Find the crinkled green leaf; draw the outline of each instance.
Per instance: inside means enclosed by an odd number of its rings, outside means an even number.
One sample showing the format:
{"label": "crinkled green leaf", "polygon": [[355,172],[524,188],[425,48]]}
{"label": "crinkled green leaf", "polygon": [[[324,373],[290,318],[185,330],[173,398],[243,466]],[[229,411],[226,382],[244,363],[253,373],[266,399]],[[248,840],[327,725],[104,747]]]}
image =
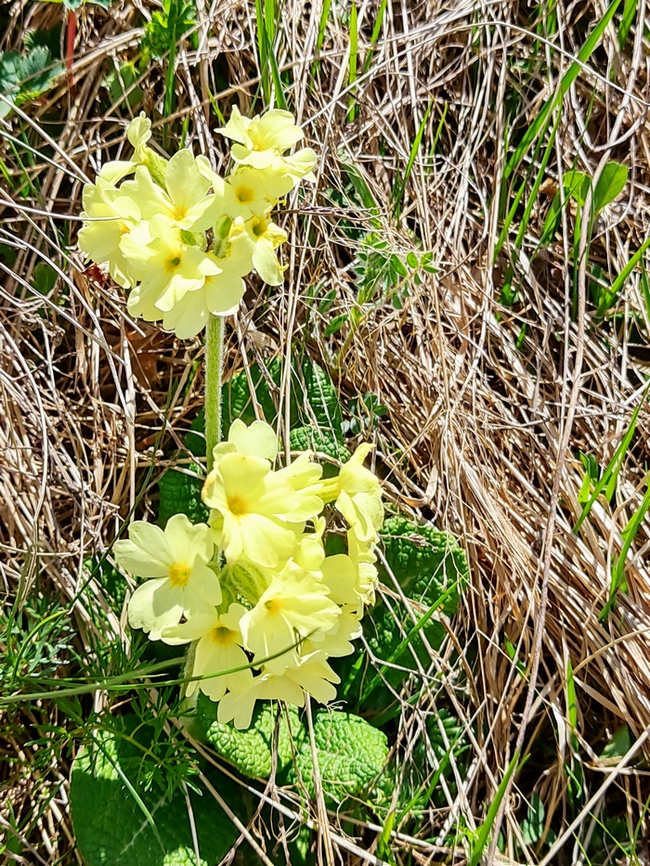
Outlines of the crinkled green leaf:
{"label": "crinkled green leaf", "polygon": [[[203,789],[200,795],[193,791],[189,792],[193,817],[196,826],[200,859],[197,864],[185,794],[179,790],[169,800],[156,789],[147,791],[138,783],[133,760],[139,751],[132,739],[135,734],[146,745],[146,729],[133,730],[138,721],[133,715],[124,718],[124,737],[105,731],[97,731],[93,745],[81,749],[72,767],[70,789],[71,815],[78,848],[87,866],[212,866],[224,857],[238,836],[238,831],[208,791]],[[210,768],[206,773],[214,788],[223,791],[228,787],[227,799],[230,806],[242,816],[247,812],[238,789],[228,784],[224,776]]]}
{"label": "crinkled green leaf", "polygon": [[[386,735],[357,715],[342,712],[322,710],[314,718],[314,733],[318,763],[324,792],[338,803],[348,796],[370,801],[377,781],[384,771],[388,757],[388,747]],[[297,784],[301,779],[310,796],[314,795],[312,754],[308,735],[304,740],[297,754],[295,764],[290,767],[287,781]]]}
{"label": "crinkled green leaf", "polygon": [[302,370],[305,386],[305,396],[313,418],[306,418],[304,423],[311,424],[315,421],[319,428],[332,432],[337,438],[341,439],[341,408],[339,398],[331,378],[326,371],[310,358],[305,358],[302,364]]}
{"label": "crinkled green leaf", "polygon": [[[416,631],[417,620],[424,616],[424,611],[418,610],[413,617],[401,600],[391,600],[389,604],[382,602],[368,612],[364,620],[364,635],[381,671],[379,680],[375,671],[367,671],[359,651],[334,665],[344,684],[338,689],[341,696],[365,711],[383,712],[395,699],[394,694],[411,672],[417,670],[417,658],[426,669],[430,662],[430,653],[427,644],[435,650],[439,648],[446,634],[444,625],[434,616]],[[407,597],[425,606],[436,606],[436,612],[450,616],[454,614],[468,577],[467,556],[454,536],[423,524],[416,524],[401,516],[394,516],[385,521],[382,533],[386,562]],[[381,580],[391,586],[392,580],[380,566]],[[382,669],[381,661],[388,662],[390,666]]]}
{"label": "crinkled green leaf", "polygon": [[310,427],[299,427],[291,431],[290,438],[291,449],[298,451],[312,450],[326,455],[344,464],[350,457],[350,453],[339,441],[334,434],[326,430]]}
{"label": "crinkled green leaf", "polygon": [[[258,704],[250,728],[241,731],[230,724],[220,724],[216,719],[216,704],[201,693],[198,699],[195,715],[190,718],[190,729],[196,737],[208,743],[224,758],[234,765],[239,772],[251,778],[269,779],[272,769],[272,747],[276,722],[276,705],[266,702]],[[292,760],[293,750],[299,748],[305,736],[305,730],[296,708],[289,708],[291,731],[289,731],[284,714],[280,715],[278,725],[278,742],[276,772],[280,777]]]}
{"label": "crinkled green leaf", "polygon": [[387,563],[406,595],[415,600],[430,605],[436,603],[445,592],[456,584],[455,588],[440,609],[449,616],[455,613],[463,588],[468,578],[467,555],[454,536],[429,525],[417,524],[401,516],[394,516],[385,521],[382,531],[382,538]]}
{"label": "crinkled green leaf", "polygon": [[204,483],[200,477],[191,475],[175,470],[169,469],[158,481],[159,491],[158,522],[163,528],[171,516],[179,513],[186,514],[192,523],[206,522],[209,516],[209,511],[201,501],[201,490]]}
{"label": "crinkled green leaf", "polygon": [[[253,402],[245,369],[241,370],[223,385],[223,395],[222,418],[224,433],[228,431],[233,421],[239,418],[247,424],[252,423],[256,418]],[[273,397],[274,393],[279,393],[282,371],[281,361],[275,358],[264,372],[256,363],[250,367],[250,374],[257,401],[261,407],[264,418],[268,423],[273,423],[277,416],[277,410]]]}
{"label": "crinkled green leaf", "polygon": [[[299,369],[292,369],[290,399],[290,420],[292,428],[307,426],[333,435],[337,440],[341,441],[341,410],[339,398],[329,374],[310,358],[304,358]],[[257,364],[252,364],[249,371],[257,402],[267,423],[274,424],[277,418],[283,374],[283,362],[276,357],[263,371]],[[239,418],[249,425],[256,417],[247,374],[243,369],[224,384],[222,417],[224,433],[228,430],[233,421]]]}

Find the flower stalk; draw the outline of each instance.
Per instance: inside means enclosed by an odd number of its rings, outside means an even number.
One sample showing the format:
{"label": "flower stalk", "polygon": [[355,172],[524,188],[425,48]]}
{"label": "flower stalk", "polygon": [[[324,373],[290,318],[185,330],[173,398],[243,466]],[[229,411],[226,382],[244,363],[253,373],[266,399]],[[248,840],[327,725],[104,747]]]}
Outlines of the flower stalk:
{"label": "flower stalk", "polygon": [[224,327],[224,318],[216,315],[209,315],[205,340],[205,428],[207,472],[213,469],[214,449],[221,439],[221,413]]}

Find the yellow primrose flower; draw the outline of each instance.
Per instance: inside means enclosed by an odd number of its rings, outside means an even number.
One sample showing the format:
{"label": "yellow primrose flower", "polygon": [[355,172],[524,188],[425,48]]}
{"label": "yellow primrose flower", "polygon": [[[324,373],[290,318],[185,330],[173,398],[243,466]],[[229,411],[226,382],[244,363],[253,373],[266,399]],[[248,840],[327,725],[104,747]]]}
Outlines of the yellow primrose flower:
{"label": "yellow primrose flower", "polygon": [[273,286],[280,285],[283,280],[283,274],[287,266],[281,266],[274,250],[287,240],[287,234],[268,217],[263,215],[257,215],[245,222],[245,229],[253,246],[252,263],[260,277],[269,285]]}
{"label": "yellow primrose flower", "polygon": [[247,690],[229,691],[219,702],[217,716],[219,723],[226,724],[232,721],[235,727],[242,730],[250,727],[256,700],[281,700],[299,707],[304,706],[305,694],[311,695],[319,702],[325,704],[336,698],[336,689],[333,683],[339,683],[340,679],[329,666],[323,653],[317,651],[303,658],[298,667],[288,669],[279,675],[265,674],[255,677]]}
{"label": "yellow primrose flower", "polygon": [[[242,617],[240,625],[246,649],[253,653],[258,666],[263,664],[264,670],[273,673],[282,672],[285,668],[295,666],[300,656],[300,647],[295,645],[299,637],[322,640],[324,633],[333,627],[340,614],[340,608],[329,598],[328,587],[290,561],[279,574],[272,576],[268,587],[255,606]],[[266,661],[262,660],[280,653],[279,657]]]}
{"label": "yellow primrose flower", "polygon": [[348,555],[355,567],[356,571],[355,589],[363,605],[374,605],[376,590],[379,581],[377,569],[375,565],[376,557],[373,551],[375,546],[373,542],[363,542],[358,539],[353,529],[347,531]]}
{"label": "yellow primrose flower", "polygon": [[360,599],[356,587],[358,574],[358,570],[355,564],[347,554],[336,554],[325,557],[320,568],[323,581],[327,587],[331,598],[338,604],[354,604],[359,605]]}
{"label": "yellow primrose flower", "polygon": [[300,538],[297,550],[294,556],[294,561],[301,567],[308,571],[315,572],[319,572],[325,559],[325,552],[323,542],[323,536],[326,526],[326,521],[324,517],[317,517],[312,519],[314,526],[314,532],[304,532]]}
{"label": "yellow primrose flower", "polygon": [[224,211],[233,219],[240,217],[246,220],[255,215],[264,215],[276,204],[278,200],[292,189],[293,183],[291,178],[268,169],[263,171],[244,166],[226,178],[224,188]]}
{"label": "yellow primrose flower", "polygon": [[230,451],[221,456],[206,480],[202,493],[203,502],[215,512],[211,518],[211,523],[217,534],[218,541],[229,565],[243,558],[262,567],[275,568],[293,554],[297,543],[296,524],[300,533],[305,521],[317,515],[322,509],[322,500],[309,491],[298,492],[285,480],[272,471],[269,460]]}
{"label": "yellow primrose flower", "polygon": [[123,288],[134,286],[137,279],[136,273],[124,255],[119,243],[140,223],[141,215],[136,204],[100,176],[95,183],[86,185],[83,190],[83,210],[81,217],[92,221],[84,223],[78,235],[78,246],[84,252],[97,264],[107,263],[111,276]]}
{"label": "yellow primrose flower", "polygon": [[139,275],[141,282],[131,293],[128,300],[128,310],[133,315],[142,317],[147,321],[157,321],[174,308],[187,293],[203,288],[207,276],[215,276],[220,270],[214,258],[202,251],[199,247],[186,244],[182,239],[180,230],[172,225],[165,217],[157,215],[148,223],[142,223],[121,241],[120,247],[130,265]]}
{"label": "yellow primrose flower", "polygon": [[363,466],[363,462],[373,446],[367,442],[358,447],[350,459],[342,466],[337,479],[339,492],[335,504],[338,511],[344,516],[355,536],[361,542],[376,542],[378,538],[378,531],[383,522],[383,508],[381,487],[377,478],[371,471]]}
{"label": "yellow primrose flower", "polygon": [[202,288],[189,292],[163,316],[163,328],[175,331],[179,338],[185,339],[195,336],[206,326],[210,315],[225,316],[233,314],[237,309],[245,292],[246,287],[242,278],[252,270],[252,254],[251,245],[245,233],[241,232],[228,242],[222,255],[218,257],[212,253],[207,254],[220,272],[206,277]]}
{"label": "yellow primrose flower", "polygon": [[130,196],[139,206],[143,219],[149,220],[160,214],[165,216],[174,226],[187,231],[204,231],[213,224],[221,207],[219,197],[207,194],[212,183],[200,170],[191,152],[187,148],[177,152],[166,165],[164,171],[165,189],[155,183],[148,168],[143,165],[136,167],[135,179],[127,181],[121,187],[123,194]]}
{"label": "yellow primrose flower", "polygon": [[134,172],[137,166],[135,162],[124,160],[114,160],[103,165],[96,179],[100,179],[111,185],[115,185],[126,176]]}
{"label": "yellow primrose flower", "polygon": [[235,419],[231,425],[226,442],[218,443],[214,450],[214,459],[215,465],[224,454],[236,451],[240,454],[247,457],[255,457],[273,462],[277,458],[278,448],[278,438],[273,428],[264,421],[256,420],[247,426],[241,419]]}
{"label": "yellow primrose flower", "polygon": [[233,107],[230,119],[224,128],[217,130],[235,142],[231,150],[234,161],[261,170],[271,169],[278,174],[288,176],[293,187],[299,178],[316,180],[311,173],[317,162],[317,158],[312,148],[305,148],[288,157],[281,155],[304,137],[302,130],[295,123],[293,115],[289,112],[277,109],[251,119],[242,116],[237,107]]}
{"label": "yellow primrose flower", "polygon": [[140,115],[132,120],[127,128],[127,139],[134,149],[134,153],[133,158],[135,163],[141,163],[146,161],[145,152],[145,147],[147,143],[151,138],[151,122],[142,111]]}
{"label": "yellow primrose flower", "polygon": [[[242,641],[239,623],[246,610],[242,605],[235,603],[230,605],[226,613],[200,614],[177,626],[165,629],[162,634],[162,642],[172,645],[178,645],[197,640],[194,657],[192,675],[206,678],[188,683],[186,695],[190,697],[198,689],[214,701],[219,701],[228,690],[243,691],[250,687],[253,678],[250,668],[244,667],[249,664],[247,656],[241,647]],[[245,668],[236,672],[235,668]]]}
{"label": "yellow primrose flower", "polygon": [[[238,730],[245,730],[250,727],[255,706],[257,701],[266,699],[273,696],[277,690],[273,688],[273,681],[278,678],[267,675],[255,676],[247,689],[231,689],[219,701],[217,709],[217,719],[220,724],[227,724],[231,722]],[[299,686],[294,683],[289,702],[294,704],[296,699],[304,701],[303,693]]]}
{"label": "yellow primrose flower", "polygon": [[278,109],[272,110],[263,115],[257,115],[253,119],[242,116],[237,106],[233,106],[230,118],[225,127],[216,130],[236,143],[232,148],[233,157],[237,162],[249,164],[261,169],[268,168],[274,155],[281,154],[303,138],[305,133],[295,124],[294,117],[290,112]]}
{"label": "yellow primrose flower", "polygon": [[128,606],[128,619],[132,628],[142,628],[152,640],[160,639],[162,631],[179,623],[183,615],[190,616],[211,612],[221,601],[221,588],[216,574],[207,565],[213,555],[213,540],[208,526],[204,524],[192,525],[185,515],[179,514],[170,518],[164,531],[157,526],[141,521],[133,522],[129,528],[129,540],[118,540],[114,546],[115,558],[119,566],[133,575],[148,579],[134,591]]}
{"label": "yellow primrose flower", "polygon": [[342,607],[340,615],[332,628],[325,633],[323,642],[315,643],[309,639],[305,640],[301,648],[304,655],[317,651],[321,652],[328,657],[340,657],[351,654],[354,650],[352,641],[360,637],[363,631],[360,620],[363,612],[360,613],[358,604],[347,604]]}

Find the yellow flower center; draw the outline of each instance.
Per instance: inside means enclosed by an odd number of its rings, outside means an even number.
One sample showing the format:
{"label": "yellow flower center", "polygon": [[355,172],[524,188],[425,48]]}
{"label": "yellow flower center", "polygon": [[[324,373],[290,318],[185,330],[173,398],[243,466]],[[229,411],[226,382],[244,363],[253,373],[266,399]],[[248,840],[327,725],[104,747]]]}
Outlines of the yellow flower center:
{"label": "yellow flower center", "polygon": [[175,563],[169,567],[169,578],[173,587],[185,587],[189,581],[191,570],[189,566],[184,563]]}
{"label": "yellow flower center", "polygon": [[267,229],[268,223],[265,219],[260,218],[252,222],[251,229],[253,233],[256,237],[260,237],[264,235]]}
{"label": "yellow flower center", "polygon": [[237,198],[240,203],[245,203],[254,201],[255,197],[253,189],[247,186],[241,185],[236,188],[235,194]]}
{"label": "yellow flower center", "polygon": [[249,511],[248,503],[241,497],[237,495],[229,497],[228,502],[228,507],[231,513],[235,516],[241,516],[247,514]]}
{"label": "yellow flower center", "polygon": [[281,598],[275,598],[269,600],[265,602],[265,607],[270,615],[275,615],[280,612],[283,606]]}
{"label": "yellow flower center", "polygon": [[178,205],[173,210],[173,218],[178,221],[183,220],[187,215],[188,210],[187,207]]}
{"label": "yellow flower center", "polygon": [[221,626],[213,629],[211,633],[212,642],[223,645],[228,645],[236,641],[237,637],[237,633],[234,631],[223,626]]}
{"label": "yellow flower center", "polygon": [[175,270],[181,263],[181,257],[178,255],[174,255],[169,257],[165,262],[165,269],[167,272],[171,272]]}

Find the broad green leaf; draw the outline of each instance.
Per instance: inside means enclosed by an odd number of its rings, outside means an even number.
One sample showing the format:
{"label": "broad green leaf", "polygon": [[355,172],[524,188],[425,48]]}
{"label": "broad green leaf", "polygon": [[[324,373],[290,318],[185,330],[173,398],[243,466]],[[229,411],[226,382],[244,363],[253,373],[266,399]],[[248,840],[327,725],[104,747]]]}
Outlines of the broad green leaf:
{"label": "broad green leaf", "polygon": [[596,215],[607,205],[616,199],[626,185],[628,176],[628,170],[627,166],[614,162],[608,162],[605,166],[597,183],[594,193],[593,210]]}
{"label": "broad green leaf", "polygon": [[[339,803],[348,796],[372,801],[375,784],[385,769],[388,756],[388,748],[386,735],[357,715],[334,711],[321,711],[314,718],[314,734],[318,763],[324,791],[328,799]],[[312,797],[314,793],[312,754],[308,736],[305,736],[297,753],[295,763],[289,766],[287,781],[296,784],[300,778]]]}
{"label": "broad green leaf", "polygon": [[632,748],[632,738],[630,730],[627,724],[623,724],[615,732],[602,751],[599,757],[604,760],[620,759]]}
{"label": "broad green leaf", "polygon": [[[136,716],[125,716],[122,735],[105,731],[96,731],[93,744],[82,747],[74,761],[71,774],[70,799],[72,822],[79,851],[88,866],[212,866],[227,854],[239,832],[206,789],[199,794],[188,789],[198,840],[200,860],[195,857],[190,818],[184,793],[180,789],[168,800],[159,789],[146,790],[138,780],[138,757],[143,754],[147,741],[147,728],[137,728]],[[238,788],[227,782],[226,778],[212,769],[206,769],[206,775],[217,790],[228,790],[228,804],[245,819],[245,809]]]}
{"label": "broad green leaf", "polygon": [[[188,717],[189,730],[200,740],[209,743],[220,755],[236,767],[239,772],[251,778],[268,779],[271,774],[273,763],[273,748],[276,727],[277,705],[267,701],[257,704],[250,728],[240,731],[231,724],[222,724],[217,721],[216,714],[217,705],[201,693],[198,698],[195,715]],[[291,763],[294,750],[301,747],[308,735],[295,707],[289,707],[291,731],[282,712],[277,720],[278,744],[276,755],[276,771],[280,776]]]}
{"label": "broad green leaf", "polygon": [[56,283],[58,275],[55,270],[44,262],[40,262],[35,266],[32,281],[32,285],[41,295],[49,295]]}
{"label": "broad green leaf", "polygon": [[541,838],[544,830],[545,818],[545,807],[538,793],[536,792],[532,795],[527,812],[527,816],[522,822],[521,828],[524,841],[528,846],[534,846]]}
{"label": "broad green leaf", "polygon": [[[163,528],[171,516],[180,513],[187,515],[192,523],[206,522],[209,516],[209,511],[201,501],[201,492],[203,485],[203,478],[197,475],[191,475],[184,471],[169,469],[161,477],[158,482],[159,492],[158,521]],[[189,472],[192,467],[188,467]]]}
{"label": "broad green leaf", "polygon": [[591,184],[591,178],[583,172],[577,171],[567,171],[563,177],[563,183],[567,196],[574,198],[582,208],[585,204],[587,195]]}

